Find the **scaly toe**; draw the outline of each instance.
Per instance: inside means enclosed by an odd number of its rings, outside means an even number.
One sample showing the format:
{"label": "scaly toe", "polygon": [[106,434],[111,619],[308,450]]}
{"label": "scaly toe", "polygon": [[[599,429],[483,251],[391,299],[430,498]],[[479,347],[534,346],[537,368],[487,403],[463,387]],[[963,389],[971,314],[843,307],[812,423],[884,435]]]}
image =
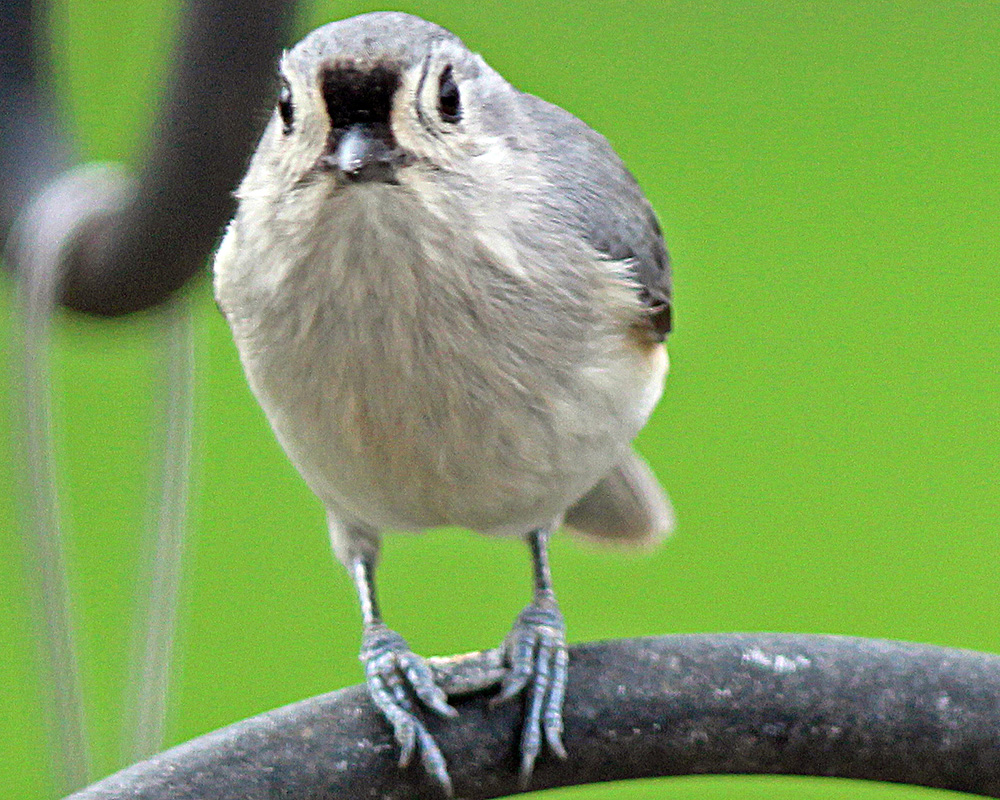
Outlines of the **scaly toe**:
{"label": "scaly toe", "polygon": [[412,761],[414,754],[419,752],[420,761],[427,774],[440,785],[445,794],[451,798],[453,790],[444,756],[423,723],[416,715],[417,701],[441,716],[454,717],[458,712],[448,704],[446,695],[434,682],[432,673],[424,660],[410,651],[403,638],[379,623],[366,628],[360,657],[364,663],[370,697],[392,728],[395,739],[400,749],[399,766],[405,769]]}
{"label": "scaly toe", "polygon": [[522,789],[527,789],[544,741],[557,757],[565,758],[567,754],[562,741],[562,710],[565,693],[568,659],[562,616],[554,603],[535,603],[522,611],[505,643],[504,647],[510,667],[494,703],[501,703],[522,692],[527,692],[525,718],[521,736],[519,781]]}

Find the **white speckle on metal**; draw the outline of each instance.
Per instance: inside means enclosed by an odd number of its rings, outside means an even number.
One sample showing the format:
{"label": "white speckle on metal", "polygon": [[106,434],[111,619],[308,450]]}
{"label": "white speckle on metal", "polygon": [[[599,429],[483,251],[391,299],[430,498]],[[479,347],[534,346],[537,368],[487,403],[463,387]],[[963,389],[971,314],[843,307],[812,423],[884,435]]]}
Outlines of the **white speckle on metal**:
{"label": "white speckle on metal", "polygon": [[811,662],[806,656],[798,655],[791,657],[779,654],[773,656],[756,647],[742,653],[742,662],[747,663],[752,663],[771,670],[779,674],[791,673],[801,668],[810,666]]}

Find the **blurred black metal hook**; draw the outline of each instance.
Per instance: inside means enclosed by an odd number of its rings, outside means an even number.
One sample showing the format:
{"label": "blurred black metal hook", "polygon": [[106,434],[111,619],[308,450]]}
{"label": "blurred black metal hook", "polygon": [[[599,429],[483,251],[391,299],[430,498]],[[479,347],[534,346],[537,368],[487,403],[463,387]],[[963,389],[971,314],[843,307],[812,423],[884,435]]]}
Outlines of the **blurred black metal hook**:
{"label": "blurred black metal hook", "polygon": [[[149,133],[147,154],[136,176],[137,190],[129,203],[112,215],[92,215],[72,226],[75,238],[64,244],[65,262],[60,265],[57,302],[75,310],[110,318],[159,305],[201,269],[233,207],[232,194],[263,125],[266,99],[273,85],[277,57],[290,32],[295,3],[291,0],[189,0],[181,19],[179,45],[165,95]],[[46,79],[44,37],[37,34],[44,4],[27,0],[4,0],[0,7],[0,242],[6,242],[17,217],[32,197],[70,165],[70,150],[61,134],[53,95]]]}

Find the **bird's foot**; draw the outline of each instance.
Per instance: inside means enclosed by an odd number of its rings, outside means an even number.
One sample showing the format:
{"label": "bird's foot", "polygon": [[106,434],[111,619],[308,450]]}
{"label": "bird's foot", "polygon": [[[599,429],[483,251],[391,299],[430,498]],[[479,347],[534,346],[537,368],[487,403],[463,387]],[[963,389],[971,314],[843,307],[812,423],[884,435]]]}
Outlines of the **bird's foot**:
{"label": "bird's foot", "polygon": [[567,678],[568,651],[566,646],[564,620],[554,599],[543,598],[526,607],[519,615],[503,646],[509,669],[502,682],[501,689],[494,702],[501,704],[527,689],[527,708],[520,746],[521,759],[520,772],[521,789],[526,789],[530,781],[535,762],[541,750],[543,734],[550,750],[560,758],[566,758],[566,751],[561,739],[563,728],[562,710]]}
{"label": "bird's foot", "polygon": [[442,717],[455,717],[458,713],[448,702],[445,692],[436,684],[430,668],[422,658],[412,652],[402,637],[381,623],[374,623],[365,627],[360,657],[365,666],[368,692],[375,704],[392,727],[400,750],[399,764],[401,768],[408,766],[415,752],[419,752],[421,762],[425,770],[442,788],[449,798],[454,793],[445,760],[437,744],[417,715],[417,705],[422,705]]}

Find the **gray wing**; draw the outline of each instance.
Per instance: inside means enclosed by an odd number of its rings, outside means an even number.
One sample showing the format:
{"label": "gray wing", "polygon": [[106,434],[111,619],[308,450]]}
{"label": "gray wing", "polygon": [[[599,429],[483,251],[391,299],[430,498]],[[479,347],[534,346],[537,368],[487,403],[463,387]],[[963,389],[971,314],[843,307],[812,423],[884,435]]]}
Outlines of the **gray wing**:
{"label": "gray wing", "polygon": [[638,546],[650,546],[656,544],[671,532],[674,526],[674,515],[669,499],[646,463],[633,451],[629,451],[610,473],[569,509],[565,516],[564,525],[570,532],[611,544]]}
{"label": "gray wing", "polygon": [[523,107],[537,133],[542,168],[556,191],[549,200],[552,212],[577,229],[590,244],[610,259],[627,261],[640,288],[641,298],[647,313],[640,322],[661,342],[671,330],[671,270],[668,252],[655,213],[638,184],[606,139],[567,111],[531,95],[522,93]]}

